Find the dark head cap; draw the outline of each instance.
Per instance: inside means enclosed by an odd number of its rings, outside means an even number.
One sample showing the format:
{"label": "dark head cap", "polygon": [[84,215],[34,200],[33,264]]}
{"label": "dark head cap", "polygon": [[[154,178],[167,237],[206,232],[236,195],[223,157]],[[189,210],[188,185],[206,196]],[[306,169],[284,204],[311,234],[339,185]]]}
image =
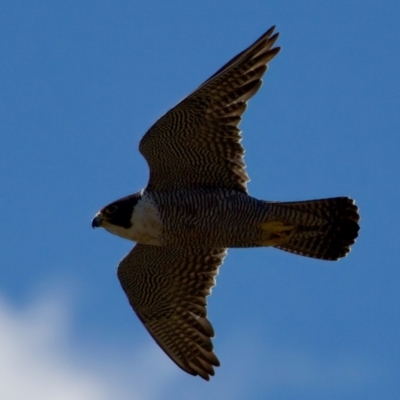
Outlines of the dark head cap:
{"label": "dark head cap", "polygon": [[123,227],[128,229],[132,226],[131,219],[134,208],[142,196],[142,192],[139,192],[132,195],[127,196],[111,203],[100,210],[95,216],[92,221],[92,228],[101,227],[105,224],[109,224]]}

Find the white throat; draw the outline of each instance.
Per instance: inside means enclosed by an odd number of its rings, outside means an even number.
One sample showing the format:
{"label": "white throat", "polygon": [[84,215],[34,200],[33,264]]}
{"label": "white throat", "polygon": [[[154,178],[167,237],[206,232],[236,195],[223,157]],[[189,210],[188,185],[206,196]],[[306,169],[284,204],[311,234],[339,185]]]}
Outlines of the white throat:
{"label": "white throat", "polygon": [[127,231],[129,239],[139,243],[153,245],[161,245],[162,223],[157,205],[154,201],[148,194],[144,193],[143,195],[134,208],[131,219],[132,226]]}

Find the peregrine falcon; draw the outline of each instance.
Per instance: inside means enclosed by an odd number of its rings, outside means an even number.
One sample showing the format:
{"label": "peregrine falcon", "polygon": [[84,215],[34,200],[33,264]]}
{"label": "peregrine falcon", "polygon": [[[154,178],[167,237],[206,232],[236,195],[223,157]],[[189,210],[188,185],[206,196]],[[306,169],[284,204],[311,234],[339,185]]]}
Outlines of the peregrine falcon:
{"label": "peregrine falcon", "polygon": [[92,220],[92,227],[101,227],[118,236],[136,242],[134,247],[118,266],[118,277],[132,307],[153,338],[170,358],[187,373],[209,380],[219,362],[213,351],[213,327],[207,318],[206,299],[215,283],[215,278],[229,248],[272,247],[300,255],[325,260],[336,260],[346,255],[358,234],[359,213],[353,200],[347,197],[340,197],[306,201],[280,202],[260,200],[250,196],[247,190],[248,175],[245,170],[244,156],[239,125],[248,101],[259,89],[268,64],[278,53],[281,48],[273,46],[279,36],[272,27],[250,46],[227,63],[191,94],[160,118],[141,139],[139,149],[149,165],[150,175],[147,187],[139,192],[115,201],[101,209]]}

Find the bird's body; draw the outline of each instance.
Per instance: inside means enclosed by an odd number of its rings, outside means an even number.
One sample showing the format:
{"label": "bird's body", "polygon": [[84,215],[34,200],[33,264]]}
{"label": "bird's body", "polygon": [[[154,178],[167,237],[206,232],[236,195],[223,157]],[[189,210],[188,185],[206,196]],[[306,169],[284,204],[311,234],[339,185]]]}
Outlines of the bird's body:
{"label": "bird's body", "polygon": [[[269,208],[268,203],[256,199],[246,194],[229,189],[198,189],[178,189],[174,191],[159,193],[146,190],[135,195],[140,197],[132,213],[132,225],[119,231],[119,236],[144,244],[163,246],[205,247],[209,248],[213,246],[224,247],[254,247],[262,238],[261,222],[268,220]],[[103,226],[107,229],[107,225]]]}
{"label": "bird's body", "polygon": [[[344,223],[347,230],[355,231],[358,226],[355,222],[358,218],[357,209],[352,200],[344,197],[301,202],[274,202],[259,200],[244,193],[229,189],[185,188],[161,193],[150,190],[144,190],[123,199],[117,200],[117,204],[126,203],[131,204],[131,217],[126,227],[105,222],[101,225],[112,233],[129,240],[144,244],[156,246],[186,247],[190,248],[231,247],[236,248],[266,246],[281,246],[290,244],[289,238],[295,239],[300,236],[304,245],[306,240],[317,238],[315,245],[321,243],[323,235],[329,232],[335,221],[340,227]],[[299,254],[325,259],[336,259],[344,255],[349,250],[339,241],[337,245],[324,248],[335,253],[324,254],[320,249],[314,249],[310,246],[303,248],[302,253],[298,250]],[[327,238],[334,241],[335,235]]]}
{"label": "bird's body", "polygon": [[118,276],[132,306],[152,336],[174,362],[187,372],[208,379],[219,362],[214,353],[211,339],[215,332],[206,317],[206,299],[215,283],[215,277],[229,247],[249,247],[270,246],[297,254],[327,260],[335,260],[346,255],[358,234],[359,215],[353,200],[346,197],[294,202],[274,202],[256,199],[247,193],[248,176],[245,169],[239,124],[247,102],[261,86],[261,79],[267,68],[267,63],[279,52],[279,48],[271,48],[278,37],[271,28],[252,45],[225,65],[195,91],[156,122],[141,140],[139,148],[150,166],[150,178],[147,187],[139,192],[116,201],[103,208],[93,219],[93,227],[100,226],[117,235],[138,243],[118,266]]}
{"label": "bird's body", "polygon": [[160,196],[153,194],[160,206],[160,212],[163,222],[164,231],[162,237],[163,245],[170,246],[204,247],[209,248],[213,246],[220,247],[254,247],[261,238],[262,231],[261,222],[268,218],[268,204],[258,200],[246,194],[230,189],[199,189],[183,189]]}

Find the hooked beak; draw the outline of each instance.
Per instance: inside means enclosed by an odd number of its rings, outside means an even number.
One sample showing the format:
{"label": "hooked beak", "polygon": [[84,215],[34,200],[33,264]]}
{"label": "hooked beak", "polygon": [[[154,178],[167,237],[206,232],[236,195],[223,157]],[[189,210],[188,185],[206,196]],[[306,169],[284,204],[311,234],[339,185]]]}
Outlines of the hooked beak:
{"label": "hooked beak", "polygon": [[100,212],[96,214],[92,220],[91,224],[93,229],[99,227],[101,227],[104,220],[104,218]]}

